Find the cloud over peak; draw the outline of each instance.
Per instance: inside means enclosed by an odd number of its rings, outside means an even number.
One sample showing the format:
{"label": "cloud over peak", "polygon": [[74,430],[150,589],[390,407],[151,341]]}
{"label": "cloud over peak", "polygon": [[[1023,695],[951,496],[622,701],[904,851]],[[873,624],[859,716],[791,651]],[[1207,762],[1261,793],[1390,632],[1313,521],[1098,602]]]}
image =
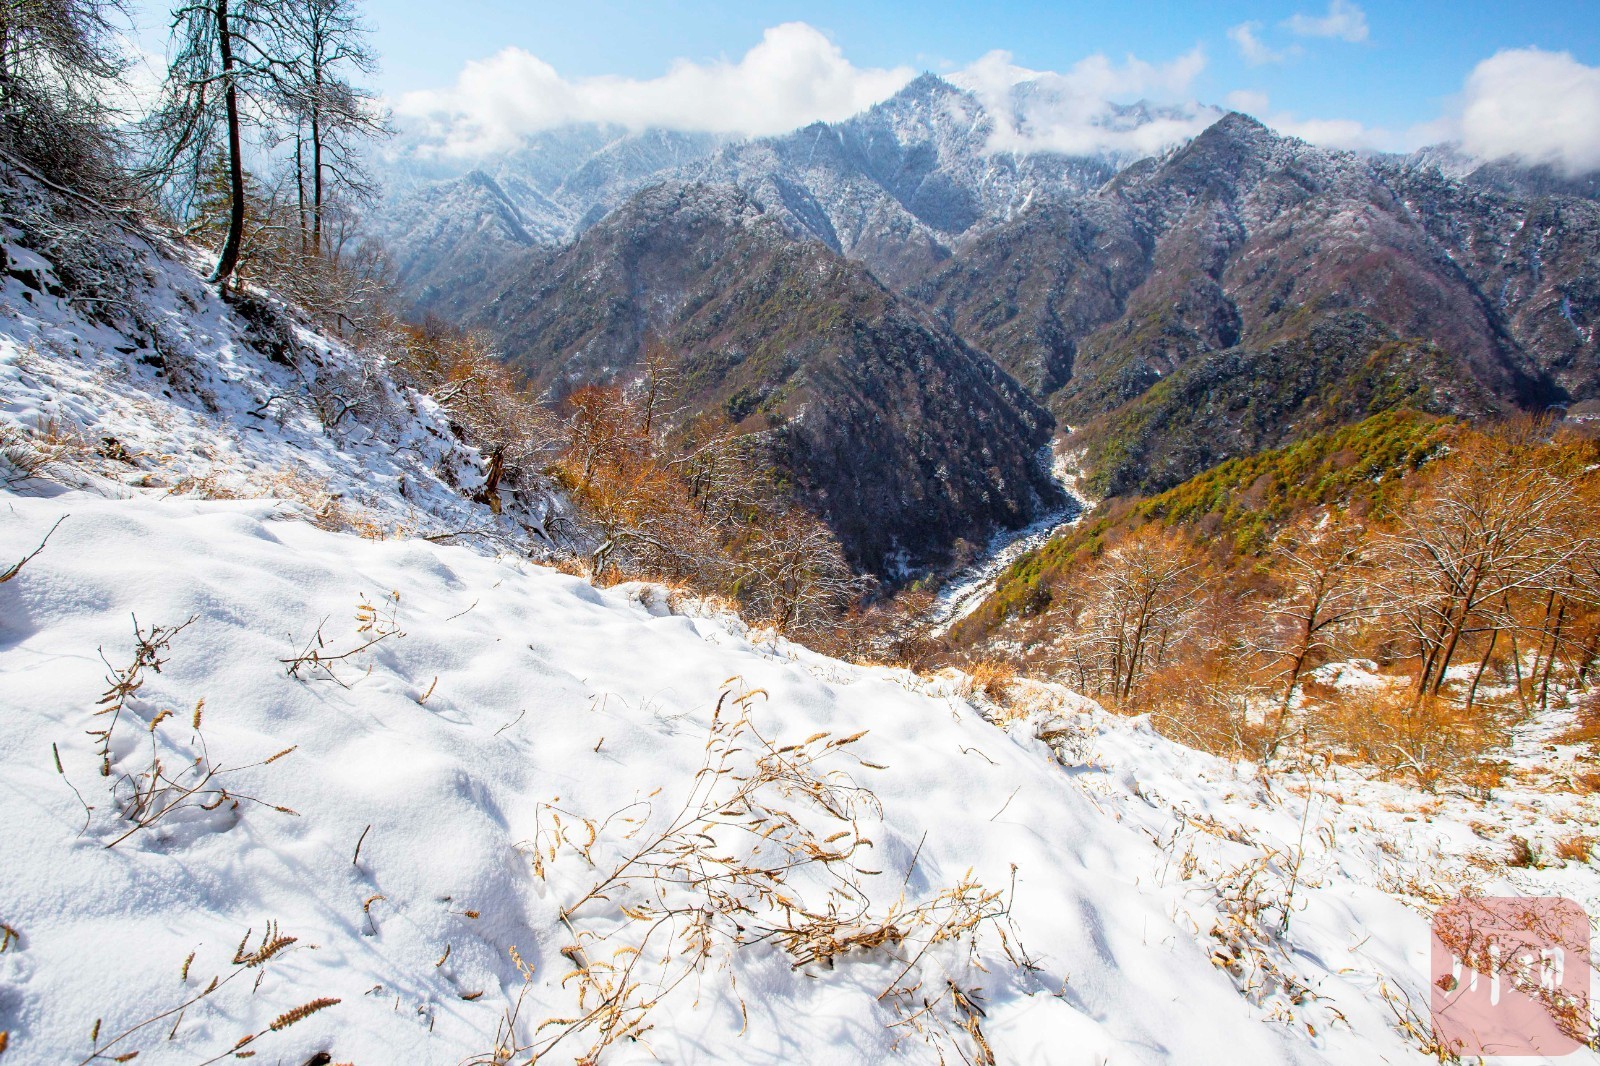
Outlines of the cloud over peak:
{"label": "cloud over peak", "polygon": [[[1198,48],[1166,63],[1152,63],[1130,55],[1119,63],[1102,54],[1088,56],[1064,72],[1039,71],[1017,66],[1008,52],[992,51],[950,80],[974,93],[996,123],[989,150],[1021,153],[1043,151],[1085,156],[1105,151],[1136,156],[1152,154],[1195,135],[1219,117],[1217,110],[1200,106],[1190,100],[1191,85],[1207,66],[1204,52]],[[1119,121],[1118,103],[1149,100],[1168,105],[1133,123]]]}
{"label": "cloud over peak", "polygon": [[568,79],[545,61],[520,48],[510,47],[489,58],[467,63],[452,87],[406,93],[394,105],[398,115],[419,121],[448,154],[469,156],[507,149],[529,134],[574,123],[616,124],[634,129],[659,128],[756,136],[784,132],[816,120],[841,120],[893,95],[915,75],[911,68],[863,68],[854,66],[825,34],[804,23],[790,22],[765,30],[762,40],[738,60],[701,63],[678,59],[661,77],[644,79],[605,76]]}
{"label": "cloud over peak", "polygon": [[1465,152],[1488,159],[1517,158],[1527,163],[1552,165],[1572,175],[1600,171],[1600,68],[1583,65],[1568,53],[1525,48],[1502,51],[1478,64],[1466,81],[1457,122],[1459,139]]}

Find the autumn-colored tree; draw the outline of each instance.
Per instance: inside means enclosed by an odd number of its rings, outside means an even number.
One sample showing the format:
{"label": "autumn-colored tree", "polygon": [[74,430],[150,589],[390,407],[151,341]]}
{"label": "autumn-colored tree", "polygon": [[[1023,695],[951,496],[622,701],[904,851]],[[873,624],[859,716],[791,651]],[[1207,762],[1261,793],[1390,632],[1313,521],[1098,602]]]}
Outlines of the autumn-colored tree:
{"label": "autumn-colored tree", "polygon": [[1070,613],[1063,655],[1093,693],[1123,705],[1132,699],[1147,671],[1166,662],[1189,634],[1201,599],[1200,558],[1183,535],[1168,533],[1153,525],[1145,526],[1109,548],[1084,569],[1062,600]]}
{"label": "autumn-colored tree", "polygon": [[1594,546],[1589,536],[1573,540],[1573,516],[1582,509],[1574,482],[1551,467],[1534,425],[1518,425],[1496,434],[1463,439],[1456,453],[1440,463],[1429,484],[1380,543],[1386,595],[1397,605],[1396,618],[1414,647],[1419,664],[1415,701],[1440,694],[1450,667],[1465,642],[1507,628],[1512,598],[1552,587],[1570,568],[1574,558]]}
{"label": "autumn-colored tree", "polygon": [[1370,563],[1371,547],[1363,526],[1342,516],[1307,516],[1280,535],[1270,557],[1282,593],[1266,604],[1266,653],[1274,665],[1280,692],[1266,755],[1270,760],[1284,739],[1293,702],[1302,677],[1315,660],[1332,651],[1336,634],[1369,615],[1379,606],[1372,585]]}

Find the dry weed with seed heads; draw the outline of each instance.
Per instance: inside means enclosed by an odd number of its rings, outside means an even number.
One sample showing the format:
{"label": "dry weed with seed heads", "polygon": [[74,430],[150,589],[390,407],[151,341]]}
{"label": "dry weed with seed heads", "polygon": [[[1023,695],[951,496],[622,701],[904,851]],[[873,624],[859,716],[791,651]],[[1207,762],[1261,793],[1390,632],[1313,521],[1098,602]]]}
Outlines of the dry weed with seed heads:
{"label": "dry weed with seed heads", "polygon": [[362,594],[356,609],[356,645],[342,652],[331,651],[323,634],[328,619],[319,624],[314,634],[297,654],[280,660],[289,676],[301,680],[331,680],[343,687],[349,687],[349,683],[340,673],[338,668],[346,666],[358,656],[386,640],[405,636],[398,623],[400,593],[396,590],[379,598],[375,604]]}
{"label": "dry weed with seed heads", "polygon": [[[204,700],[200,700],[188,715],[180,716],[169,710],[156,711],[145,725],[149,758],[139,769],[119,774],[111,783],[112,799],[120,817],[132,825],[105,846],[111,849],[139,832],[181,820],[182,812],[213,812],[225,807],[236,812],[245,803],[292,815],[296,811],[240,792],[225,783],[232,775],[274,763],[295,751],[293,746],[254,763],[224,768],[212,759],[203,731]],[[136,716],[133,705],[151,673],[159,674],[169,659],[172,639],[194,622],[193,617],[175,627],[151,626],[147,631],[135,620],[135,649],[132,662],[123,668],[108,665],[107,688],[98,702],[95,717],[107,717],[105,727],[88,732],[95,739],[102,777],[113,777],[113,738],[125,715]],[[186,719],[190,734],[187,750],[169,740],[167,733]]]}
{"label": "dry weed with seed heads", "polygon": [[145,685],[147,672],[159,674],[168,660],[171,640],[197,619],[192,616],[181,624],[169,627],[153,626],[147,631],[134,618],[135,634],[135,652],[133,660],[127,667],[115,668],[106,660],[102,648],[101,657],[109,672],[106,679],[108,687],[97,704],[100,709],[94,712],[96,717],[109,716],[103,729],[88,731],[90,736],[96,738],[96,753],[100,758],[101,777],[111,777],[111,746],[114,732],[130,702]]}
{"label": "dry weed with seed heads", "polygon": [[[299,938],[282,933],[276,922],[269,921],[258,942],[252,944],[253,929],[247,931],[232,956],[227,970],[212,977],[180,1002],[128,1027],[116,1035],[102,1039],[102,1019],[96,1019],[90,1031],[91,1052],[76,1066],[86,1066],[98,1062],[128,1062],[137,1059],[143,1051],[132,1046],[135,1037],[148,1033],[151,1040],[164,1030],[163,1042],[177,1040],[180,1028],[190,1010],[210,999],[242,975],[253,974],[258,989],[270,963],[295,949]],[[201,1064],[207,1066],[231,1057],[249,1058],[254,1051],[239,1054],[247,1047],[268,1034],[286,1029],[314,1013],[338,1004],[340,1000],[323,997],[285,1012],[259,1031],[249,1034]],[[191,952],[181,965],[179,979],[187,988],[194,989],[192,970],[196,952]],[[163,1024],[172,1019],[170,1027]]]}

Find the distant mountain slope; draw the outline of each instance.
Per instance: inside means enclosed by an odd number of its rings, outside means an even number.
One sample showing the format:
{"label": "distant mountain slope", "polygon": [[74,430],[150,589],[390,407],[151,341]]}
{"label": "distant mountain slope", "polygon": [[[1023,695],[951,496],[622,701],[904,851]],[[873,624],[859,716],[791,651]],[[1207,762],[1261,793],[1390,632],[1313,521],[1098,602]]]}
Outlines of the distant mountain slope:
{"label": "distant mountain slope", "polygon": [[[950,244],[978,225],[1009,219],[1040,197],[1078,197],[1097,189],[1130,160],[1109,152],[1079,156],[1048,152],[1022,154],[991,150],[998,120],[975,95],[933,75],[923,75],[887,101],[841,123],[817,123],[789,135],[729,146],[691,172],[697,181],[738,186],[796,230],[814,236],[841,253],[868,264],[881,279],[895,286],[912,281],[947,257]],[[1112,118],[1134,127],[1157,117],[1146,107],[1112,108]]]}
{"label": "distant mountain slope", "polygon": [[[618,192],[675,173],[739,194],[741,218],[826,246],[927,307],[1080,435],[1097,491],[1158,491],[1225,459],[1403,402],[1424,410],[1470,416],[1582,404],[1600,398],[1600,211],[1595,182],[1504,162],[1484,165],[1444,147],[1406,157],[1375,157],[1317,148],[1233,113],[1154,159],[995,152],[996,118],[975,94],[928,75],[860,116],[778,137],[711,147],[666,135],[631,135],[595,150],[554,183],[569,202],[590,204],[582,219],[546,210],[508,171],[537,171],[558,154],[544,147],[527,162],[429,189],[439,218],[419,207],[407,232],[428,236],[423,253],[400,260],[423,309],[489,326],[540,381],[589,380],[682,310],[684,277],[633,273],[594,304],[595,287],[552,282],[589,254],[558,251],[560,225],[584,232]],[[629,240],[660,243],[614,263],[704,261],[694,271],[692,320],[704,304],[736,318],[748,311],[749,257],[673,227],[700,224],[692,212],[655,218]],[[701,373],[697,408],[727,407],[738,419],[773,402],[788,373]],[[765,333],[776,366],[795,359],[827,316],[794,315],[785,341]],[[1134,127],[1172,117],[1143,107],[1113,109],[1107,122]],[[785,298],[820,307],[833,295],[787,285]]]}
{"label": "distant mountain slope", "polygon": [[[961,244],[952,260],[911,291],[1014,373],[1070,425],[1096,424],[1096,440],[1134,437],[1177,416],[1186,430],[1096,455],[1102,489],[1158,491],[1228,456],[1281,440],[1298,425],[1360,416],[1384,393],[1342,375],[1379,373],[1418,407],[1471,415],[1590,398],[1600,389],[1594,331],[1600,308],[1600,204],[1572,197],[1521,198],[1448,178],[1434,164],[1399,164],[1318,148],[1278,135],[1245,116],[1231,115],[1163,159],[1136,163],[1091,196],[1035,205],[1011,222],[985,228]],[[1250,430],[1228,419],[1248,406],[1259,424]],[[1302,384],[1307,388],[1285,407],[1278,403]]]}
{"label": "distant mountain slope", "polygon": [[633,132],[614,126],[580,124],[533,135],[519,148],[496,159],[463,160],[412,145],[383,169],[387,197],[370,220],[395,262],[397,287],[419,312],[458,318],[479,288],[521,250],[562,245],[636,191],[713,153],[726,139],[712,135],[656,130]]}
{"label": "distant mountain slope", "polygon": [[1414,487],[1410,475],[1444,452],[1463,427],[1456,421],[1396,408],[1332,430],[1305,434],[1297,442],[1224,462],[1155,496],[1119,499],[1099,507],[1076,526],[1019,558],[1000,574],[990,598],[953,628],[957,645],[1032,649],[1059,619],[1050,617],[1058,593],[1082,561],[1148,523],[1185,528],[1202,539],[1216,556],[1234,563],[1256,559],[1269,549],[1276,534],[1293,521],[1334,505],[1364,515],[1394,509]]}
{"label": "distant mountain slope", "polygon": [[834,527],[859,566],[881,572],[902,556],[919,563],[946,560],[958,539],[980,540],[998,526],[1022,526],[1056,495],[1039,457],[1053,422],[1010,377],[916,306],[895,295],[860,267],[813,241],[797,241],[737,191],[676,184],[646,190],[558,255],[522,264],[473,322],[494,332],[512,363],[556,397],[582,383],[633,381],[647,338],[659,338],[677,361],[680,396],[691,412],[716,412],[765,440],[773,458],[790,472],[797,492]]}

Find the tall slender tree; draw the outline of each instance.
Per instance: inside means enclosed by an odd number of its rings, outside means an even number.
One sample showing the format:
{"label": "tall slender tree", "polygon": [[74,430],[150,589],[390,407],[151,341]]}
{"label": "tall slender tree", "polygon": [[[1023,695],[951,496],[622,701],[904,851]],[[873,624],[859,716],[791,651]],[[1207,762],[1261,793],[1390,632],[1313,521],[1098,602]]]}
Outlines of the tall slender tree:
{"label": "tall slender tree", "polygon": [[276,103],[291,80],[292,62],[281,52],[275,5],[262,0],[193,0],[173,9],[171,54],[162,103],[146,122],[154,150],[148,174],[170,188],[176,184],[180,200],[189,198],[199,186],[202,172],[219,153],[226,157],[229,189],[229,215],[211,281],[225,288],[236,270],[244,236],[247,206],[244,152],[247,127],[265,135],[277,114]]}
{"label": "tall slender tree", "polygon": [[1284,740],[1295,694],[1304,675],[1315,659],[1331,650],[1335,633],[1379,609],[1377,599],[1370,586],[1369,557],[1371,550],[1361,526],[1345,517],[1329,517],[1324,523],[1306,518],[1284,533],[1273,549],[1272,559],[1283,586],[1283,595],[1266,607],[1267,634],[1265,650],[1278,663],[1280,692],[1266,756],[1270,761]]}
{"label": "tall slender tree", "polygon": [[361,21],[356,0],[282,0],[274,6],[273,18],[281,52],[292,62],[284,90],[284,106],[294,123],[295,159],[302,228],[307,249],[326,256],[337,249],[329,240],[328,214],[333,203],[364,199],[372,187],[356,149],[362,140],[384,134],[387,125],[372,93],[353,83],[351,75],[372,73],[377,60],[368,43],[368,27]]}

